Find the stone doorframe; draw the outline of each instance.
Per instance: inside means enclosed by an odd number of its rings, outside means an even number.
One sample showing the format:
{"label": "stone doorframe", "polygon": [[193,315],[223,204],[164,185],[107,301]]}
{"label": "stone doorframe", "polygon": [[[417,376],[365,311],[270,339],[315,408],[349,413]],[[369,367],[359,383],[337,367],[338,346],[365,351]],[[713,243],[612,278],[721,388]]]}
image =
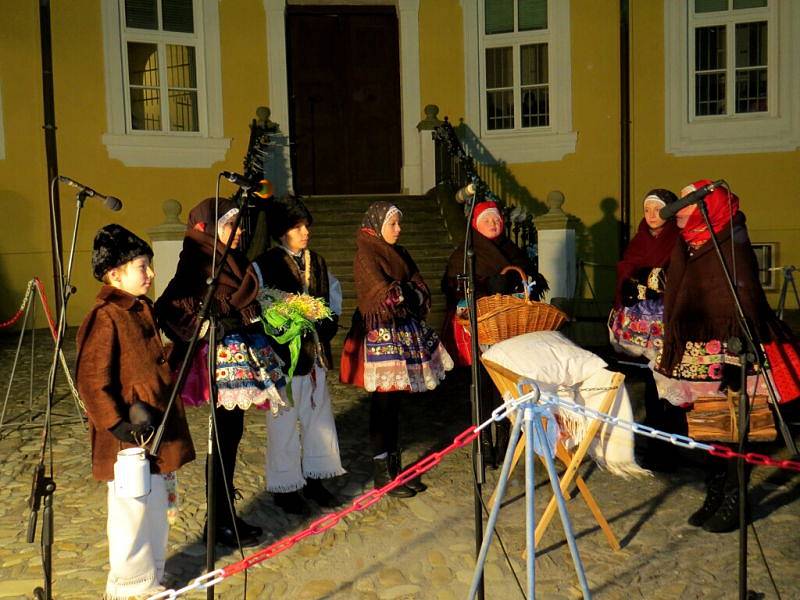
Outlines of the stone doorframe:
{"label": "stone doorframe", "polygon": [[[336,0],[335,5],[395,5],[398,15],[400,54],[402,156],[401,183],[404,194],[422,194],[419,136],[416,128],[421,116],[419,59],[419,0]],[[263,0],[266,14],[269,90],[269,105],[271,109],[271,119],[279,124],[282,131],[291,137],[289,118],[288,79],[286,43],[285,13],[287,4],[314,5],[327,5],[335,3],[324,0]]]}

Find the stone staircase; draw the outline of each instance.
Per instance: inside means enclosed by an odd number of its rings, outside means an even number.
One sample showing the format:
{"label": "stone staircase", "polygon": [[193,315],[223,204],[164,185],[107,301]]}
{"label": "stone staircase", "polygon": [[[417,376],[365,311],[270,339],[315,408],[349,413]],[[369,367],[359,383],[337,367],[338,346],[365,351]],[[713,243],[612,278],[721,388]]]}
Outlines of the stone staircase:
{"label": "stone staircase", "polygon": [[329,269],[341,281],[343,293],[343,313],[340,319],[341,330],[332,343],[334,362],[337,367],[341,350],[356,304],[353,270],[353,259],[355,252],[355,236],[365,212],[371,202],[382,199],[392,202],[403,212],[402,231],[399,243],[408,250],[420,269],[422,275],[432,292],[432,308],[427,323],[437,331],[441,330],[445,309],[445,300],[440,288],[440,281],[454,246],[448,234],[437,201],[431,197],[390,195],[392,196],[320,196],[302,198],[313,217],[310,247],[326,259]]}

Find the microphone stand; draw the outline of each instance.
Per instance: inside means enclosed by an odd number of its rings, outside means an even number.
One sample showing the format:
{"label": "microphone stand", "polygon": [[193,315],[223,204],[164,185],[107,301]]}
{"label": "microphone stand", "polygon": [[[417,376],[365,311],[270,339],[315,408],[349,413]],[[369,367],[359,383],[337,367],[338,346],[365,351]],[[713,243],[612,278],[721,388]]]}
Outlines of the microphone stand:
{"label": "microphone stand", "polygon": [[[479,353],[479,346],[477,326],[477,309],[475,293],[475,268],[476,260],[475,256],[471,223],[474,208],[482,191],[475,181],[476,186],[475,193],[468,199],[469,207],[464,245],[465,251],[465,275],[458,278],[464,283],[464,289],[470,320],[471,350],[471,395],[473,424],[476,426],[481,424],[483,420],[481,400]],[[480,434],[472,443],[472,459],[475,478],[474,505],[474,520],[476,557],[479,557],[483,541],[482,486],[485,482],[485,464],[481,444]],[[479,600],[483,600],[485,591],[483,573],[481,572],[477,587],[477,595]]]}
{"label": "microphone stand", "polygon": [[[745,316],[734,284],[709,217],[705,199],[701,197],[698,206],[710,234],[710,238],[736,309],[737,319],[743,339],[732,338],[729,348],[739,352],[741,366],[741,386],[738,405],[738,424],[739,430],[738,451],[740,455],[737,461],[739,504],[739,563],[738,568],[739,600],[747,600],[747,484],[745,472],[745,462],[742,456],[747,440],[749,421],[749,400],[747,392],[747,364],[751,363],[759,367],[759,372],[764,373],[764,379],[770,398],[770,404],[786,446],[793,455],[797,455],[797,448],[779,409],[775,389],[765,370],[765,362],[761,345],[757,343]],[[733,233],[730,238],[731,248],[731,256],[735,261]]]}
{"label": "microphone stand", "polygon": [[[195,325],[194,330],[179,370],[176,382],[173,387],[161,422],[154,436],[150,452],[152,456],[157,456],[164,434],[166,424],[171,411],[188,375],[189,367],[196,352],[203,323],[208,319],[208,355],[209,399],[210,408],[207,471],[206,565],[208,572],[214,571],[215,561],[216,505],[215,498],[215,464],[219,454],[219,448],[216,421],[215,348],[217,329],[216,318],[209,312],[219,283],[219,277],[225,265],[235,236],[231,235],[227,242],[212,276],[206,280],[207,287]],[[239,228],[246,206],[246,190],[241,194],[241,204],[233,225],[234,232]],[[214,600],[214,585],[206,589],[208,600]],[[238,539],[235,519],[231,520]],[[222,484],[227,486],[227,481]]]}
{"label": "microphone stand", "polygon": [[[71,278],[81,211],[88,195],[82,190],[76,194],[76,211],[66,272],[63,277],[59,270],[59,292],[61,300],[58,318],[54,352],[49,372],[45,416],[41,437],[39,461],[34,470],[31,491],[28,502],[30,510],[27,532],[27,543],[34,543],[39,511],[43,504],[42,518],[41,545],[44,587],[37,587],[32,591],[36,600],[52,600],[52,550],[54,538],[54,513],[53,498],[56,487],[53,468],[52,445],[50,434],[52,407],[54,401],[56,377],[66,329],[66,318],[68,301],[76,290],[71,283]],[[50,448],[49,475],[45,474],[45,454]],[[58,256],[55,263],[61,264]]]}

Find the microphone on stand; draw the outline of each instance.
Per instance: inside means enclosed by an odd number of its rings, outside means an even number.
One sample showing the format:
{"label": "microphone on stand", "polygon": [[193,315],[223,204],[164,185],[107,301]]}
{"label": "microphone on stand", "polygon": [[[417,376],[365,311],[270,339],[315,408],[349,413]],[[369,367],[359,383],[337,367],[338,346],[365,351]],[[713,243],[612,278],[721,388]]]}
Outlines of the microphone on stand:
{"label": "microphone on stand", "polygon": [[465,186],[456,192],[455,197],[457,203],[461,204],[465,204],[469,202],[471,198],[473,198],[476,192],[476,187],[474,183],[470,183]]}
{"label": "microphone on stand", "polygon": [[271,182],[266,179],[255,181],[235,172],[223,171],[220,175],[245,191],[261,198],[270,198],[273,194],[273,188]]}
{"label": "microphone on stand", "polygon": [[726,184],[725,180],[716,180],[697,189],[691,192],[682,198],[661,208],[659,212],[660,219],[668,220],[681,210],[687,206],[697,203],[716,189]]}
{"label": "microphone on stand", "polygon": [[97,197],[103,200],[106,207],[113,211],[119,211],[122,207],[122,203],[119,198],[112,196],[107,196],[100,193],[87,186],[80,183],[66,176],[59,176],[58,178],[59,182],[78,188],[82,194],[88,197]]}

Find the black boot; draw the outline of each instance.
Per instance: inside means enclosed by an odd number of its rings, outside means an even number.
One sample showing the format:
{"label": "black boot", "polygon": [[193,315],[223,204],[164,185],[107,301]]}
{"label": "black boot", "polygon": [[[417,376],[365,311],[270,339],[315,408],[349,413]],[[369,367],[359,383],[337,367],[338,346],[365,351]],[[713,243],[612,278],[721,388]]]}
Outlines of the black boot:
{"label": "black boot", "polygon": [[[403,470],[400,452],[393,452],[388,455],[388,467],[390,476],[393,480]],[[417,493],[423,492],[427,489],[427,485],[422,482],[419,476],[409,481],[404,485]]]}
{"label": "black boot", "polygon": [[711,517],[713,517],[722,504],[725,497],[724,491],[725,481],[725,473],[714,473],[709,477],[706,484],[706,496],[703,505],[688,518],[688,523],[693,526],[699,527],[704,525]]}
{"label": "black boot", "polygon": [[273,493],[274,503],[286,513],[302,516],[307,516],[311,514],[311,509],[304,499],[299,493],[298,490],[286,493]]}
{"label": "black boot", "polygon": [[703,529],[709,532],[718,533],[724,533],[733,531],[737,529],[739,525],[739,491],[737,487],[726,491],[723,499],[719,507],[712,517],[707,520],[703,525]]}
{"label": "black boot", "polygon": [[[390,474],[388,462],[388,458],[373,458],[374,476],[374,488],[377,489],[381,488],[388,484],[393,478]],[[401,498],[409,498],[415,496],[416,492],[406,485],[401,485],[389,492],[388,495]]]}
{"label": "black boot", "polygon": [[303,490],[303,495],[323,508],[332,508],[340,505],[339,501],[329,490],[325,488],[320,479],[312,479],[310,478],[306,480],[306,485]]}

